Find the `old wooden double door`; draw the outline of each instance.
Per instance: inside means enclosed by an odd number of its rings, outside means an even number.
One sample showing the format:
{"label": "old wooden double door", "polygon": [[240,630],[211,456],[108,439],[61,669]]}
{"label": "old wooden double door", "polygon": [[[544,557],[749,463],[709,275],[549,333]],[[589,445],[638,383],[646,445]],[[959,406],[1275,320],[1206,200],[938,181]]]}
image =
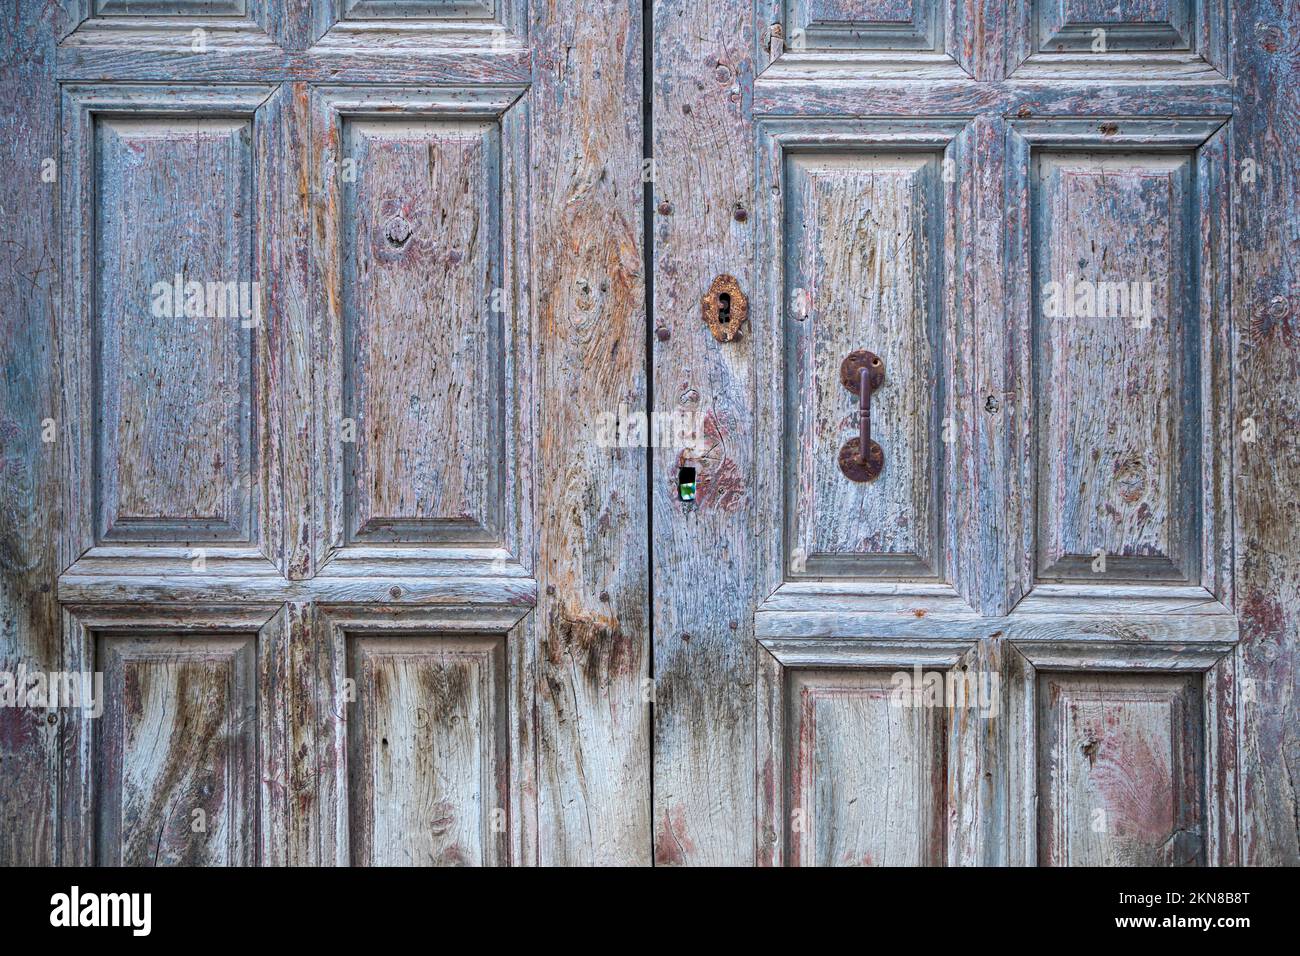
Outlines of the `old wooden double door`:
{"label": "old wooden double door", "polygon": [[[5,835],[9,859],[138,864],[1214,864],[1291,859],[1294,843],[1267,750],[1296,739],[1269,722],[1283,693],[1253,641],[1291,652],[1285,557],[1251,558],[1267,527],[1252,474],[1295,480],[1294,452],[1264,450],[1275,381],[1255,313],[1286,323],[1257,265],[1284,254],[1260,246],[1293,159],[1272,157],[1267,31],[1218,0],[718,0],[641,4],[614,0],[70,0],[55,12],[23,3],[16,42],[47,53],[20,104],[33,145],[15,147],[32,220],[54,228],[32,247],[59,267],[24,292],[31,378],[9,380],[37,480],[18,487],[35,518],[7,534],[30,559],[6,570],[16,628],[9,659],[104,677],[102,717],[69,707],[23,726]],[[867,403],[884,470],[866,483],[841,470],[840,449],[860,433],[859,398],[841,379],[841,362],[857,349],[877,355],[885,377]],[[34,171],[55,156],[56,186]]]}

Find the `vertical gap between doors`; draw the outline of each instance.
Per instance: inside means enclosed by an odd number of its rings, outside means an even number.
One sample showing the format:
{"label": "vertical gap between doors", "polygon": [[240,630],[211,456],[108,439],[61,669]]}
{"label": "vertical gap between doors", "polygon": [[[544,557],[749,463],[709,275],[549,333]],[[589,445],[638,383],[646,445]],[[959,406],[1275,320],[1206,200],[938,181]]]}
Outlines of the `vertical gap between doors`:
{"label": "vertical gap between doors", "polygon": [[[654,249],[653,222],[654,181],[653,148],[653,0],[642,0],[642,153],[641,176],[643,187],[643,255],[645,338],[646,422],[653,422],[654,396]],[[646,603],[648,642],[648,671],[651,691],[649,703],[649,842],[652,866],[655,859],[654,834],[655,792],[655,678],[654,541],[654,441],[646,441],[647,586]]]}

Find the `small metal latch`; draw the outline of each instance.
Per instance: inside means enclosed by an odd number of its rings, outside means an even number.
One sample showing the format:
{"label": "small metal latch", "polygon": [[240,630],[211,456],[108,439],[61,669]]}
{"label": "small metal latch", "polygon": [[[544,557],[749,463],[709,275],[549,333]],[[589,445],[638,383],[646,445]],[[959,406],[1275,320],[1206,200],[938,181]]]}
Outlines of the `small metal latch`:
{"label": "small metal latch", "polygon": [[841,382],[846,389],[859,397],[859,436],[851,439],[842,446],[838,458],[841,470],[849,479],[858,482],[874,481],[883,471],[884,460],[882,447],[871,438],[870,403],[872,395],[884,382],[885,372],[883,362],[876,354],[865,350],[852,351],[843,361],[840,373]]}
{"label": "small metal latch", "polygon": [[740,288],[737,280],[731,275],[723,274],[715,278],[708,292],[702,299],[703,319],[709,327],[715,339],[722,344],[740,338],[743,324],[747,321],[748,306],[747,298]]}

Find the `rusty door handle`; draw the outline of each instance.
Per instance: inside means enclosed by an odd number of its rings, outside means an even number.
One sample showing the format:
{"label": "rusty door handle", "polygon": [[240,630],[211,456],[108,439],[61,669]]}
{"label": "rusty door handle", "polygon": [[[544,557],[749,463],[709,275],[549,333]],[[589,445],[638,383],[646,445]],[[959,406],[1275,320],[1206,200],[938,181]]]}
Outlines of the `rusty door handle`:
{"label": "rusty door handle", "polygon": [[859,435],[844,443],[839,453],[839,465],[846,477],[857,482],[872,481],[879,477],[884,464],[883,449],[871,437],[870,405],[872,396],[884,383],[884,365],[879,356],[867,350],[856,350],[847,355],[841,364],[840,379],[844,387],[859,398]]}

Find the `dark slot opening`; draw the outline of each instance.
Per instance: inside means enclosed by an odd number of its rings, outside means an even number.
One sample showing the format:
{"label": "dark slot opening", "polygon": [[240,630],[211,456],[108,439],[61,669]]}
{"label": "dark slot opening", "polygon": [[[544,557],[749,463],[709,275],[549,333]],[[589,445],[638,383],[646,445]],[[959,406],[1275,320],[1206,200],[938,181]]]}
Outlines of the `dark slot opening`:
{"label": "dark slot opening", "polygon": [[696,469],[691,466],[680,466],[678,476],[678,492],[679,500],[686,501],[694,500],[696,493]]}

